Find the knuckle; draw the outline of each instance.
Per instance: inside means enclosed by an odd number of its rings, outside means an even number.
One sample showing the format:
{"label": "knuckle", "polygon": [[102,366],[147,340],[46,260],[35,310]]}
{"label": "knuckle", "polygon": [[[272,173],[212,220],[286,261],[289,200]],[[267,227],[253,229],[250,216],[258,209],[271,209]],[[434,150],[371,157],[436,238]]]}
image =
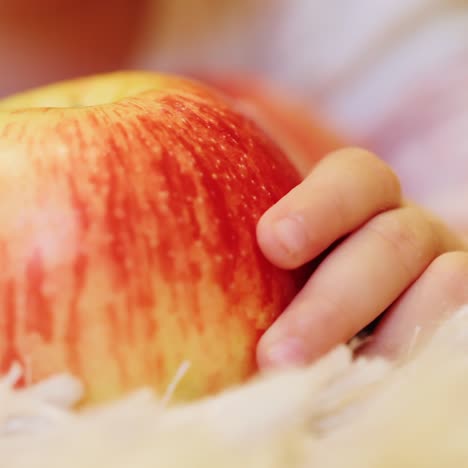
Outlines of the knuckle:
{"label": "knuckle", "polygon": [[381,184],[382,190],[385,194],[389,194],[391,199],[400,201],[402,194],[402,190],[400,180],[396,173],[387,165],[382,163],[383,169],[380,169],[383,173],[381,177],[378,179]]}
{"label": "knuckle", "polygon": [[338,330],[339,337],[343,342],[347,340],[359,331],[360,327],[357,316],[360,314],[353,314],[348,303],[343,300],[338,295],[334,296],[330,294],[321,293],[318,297],[314,298],[317,313],[315,320],[320,330]]}
{"label": "knuckle", "polygon": [[387,198],[393,201],[400,200],[402,192],[401,184],[399,178],[394,170],[386,163],[372,152],[358,147],[351,147],[349,148],[341,149],[333,153],[334,157],[342,160],[349,164],[362,170],[364,167],[369,173],[381,192],[387,195]]}
{"label": "knuckle", "polygon": [[433,261],[430,268],[437,272],[454,271],[463,271],[468,270],[468,253],[460,251],[450,251],[452,252],[447,252],[440,255]]}
{"label": "knuckle", "polygon": [[378,160],[377,156],[371,152],[363,148],[355,146],[351,146],[343,148],[337,150],[332,153],[330,153],[336,157],[343,158],[347,160],[354,160],[358,162],[367,162],[371,160]]}
{"label": "knuckle", "polygon": [[374,156],[367,162],[370,174],[374,182],[374,185],[379,188],[379,193],[383,195],[382,199],[390,201],[393,203],[396,201],[400,201],[402,192],[401,184],[399,178],[395,172],[390,166],[380,159]]}
{"label": "knuckle", "polygon": [[348,166],[356,167],[362,170],[364,168],[378,168],[378,170],[384,172],[387,165],[374,154],[364,149],[357,147],[349,147],[335,151],[330,156],[330,160],[338,161],[342,164]]}
{"label": "knuckle", "polygon": [[427,271],[431,282],[437,287],[448,293],[451,299],[465,301],[468,299],[468,253],[460,251],[451,251],[443,254],[439,256],[432,262]]}
{"label": "knuckle", "polygon": [[380,238],[399,260],[402,266],[411,277],[414,277],[420,270],[422,263],[430,263],[438,254],[440,242],[431,222],[424,215],[420,210],[412,207],[406,207],[379,214],[367,224],[367,229]]}

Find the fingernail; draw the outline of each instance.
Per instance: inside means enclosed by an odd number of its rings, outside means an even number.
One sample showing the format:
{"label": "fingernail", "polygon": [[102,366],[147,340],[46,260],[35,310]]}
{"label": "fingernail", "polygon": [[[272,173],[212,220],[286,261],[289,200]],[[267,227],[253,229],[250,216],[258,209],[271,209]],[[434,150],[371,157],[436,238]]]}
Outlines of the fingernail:
{"label": "fingernail", "polygon": [[304,251],[307,245],[307,238],[301,222],[297,219],[293,217],[287,217],[276,222],[273,228],[278,241],[282,247],[289,255],[294,256]]}
{"label": "fingernail", "polygon": [[294,338],[289,338],[282,341],[270,345],[266,352],[266,367],[284,367],[301,365],[306,363],[306,354],[301,340]]}

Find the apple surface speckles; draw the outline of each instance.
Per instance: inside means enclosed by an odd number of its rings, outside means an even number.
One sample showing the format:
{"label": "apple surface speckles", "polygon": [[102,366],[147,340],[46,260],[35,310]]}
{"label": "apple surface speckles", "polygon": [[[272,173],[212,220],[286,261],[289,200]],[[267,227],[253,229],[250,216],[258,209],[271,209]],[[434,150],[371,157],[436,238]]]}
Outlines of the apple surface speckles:
{"label": "apple surface speckles", "polygon": [[[277,146],[250,120],[233,110],[221,96],[198,83],[149,73],[129,72],[86,78],[34,91],[0,102],[0,144],[9,148],[0,160],[0,303],[0,363],[4,372],[14,359],[27,364],[35,381],[57,372],[68,371],[83,379],[88,403],[115,397],[126,391],[148,385],[163,393],[183,360],[191,361],[191,369],[178,387],[174,398],[194,398],[242,381],[255,371],[255,349],[258,339],[302,286],[303,274],[276,269],[263,257],[256,243],[255,226],[262,213],[301,180],[297,173]],[[68,95],[76,102],[83,95],[81,107],[66,107]],[[64,104],[59,108],[47,107],[48,100]]]}

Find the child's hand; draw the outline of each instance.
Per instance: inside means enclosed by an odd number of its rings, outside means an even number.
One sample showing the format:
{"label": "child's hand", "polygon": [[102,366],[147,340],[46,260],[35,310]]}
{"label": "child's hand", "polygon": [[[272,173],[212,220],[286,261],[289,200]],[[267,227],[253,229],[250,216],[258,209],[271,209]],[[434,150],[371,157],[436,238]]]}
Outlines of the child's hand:
{"label": "child's hand", "polygon": [[428,329],[468,300],[468,249],[462,237],[451,231],[437,219],[402,198],[398,179],[386,164],[373,155],[359,149],[347,149],[331,154],[318,163],[304,181],[264,214],[258,225],[258,241],[267,258],[280,267],[290,269],[309,262],[334,244],[304,288],[277,321],[265,334],[259,343],[258,360],[262,368],[309,362],[340,343],[346,342],[385,311],[385,315],[367,349],[393,355],[404,350],[414,336],[416,326]]}

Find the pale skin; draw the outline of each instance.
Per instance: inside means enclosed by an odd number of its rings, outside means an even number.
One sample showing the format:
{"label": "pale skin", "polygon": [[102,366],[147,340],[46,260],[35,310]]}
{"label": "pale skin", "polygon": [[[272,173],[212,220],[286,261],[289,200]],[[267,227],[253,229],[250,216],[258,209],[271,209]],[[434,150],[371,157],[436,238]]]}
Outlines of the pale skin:
{"label": "pale skin", "polygon": [[264,214],[258,223],[257,234],[259,245],[267,258],[281,268],[292,269],[305,264],[320,255],[325,256],[302,290],[261,339],[257,352],[260,368],[267,369],[310,363],[337,345],[348,341],[369,324],[384,313],[373,334],[359,351],[370,356],[376,354],[396,358],[408,351],[418,332],[419,339],[429,336],[439,322],[468,302],[468,246],[463,236],[453,231],[429,213],[405,199],[396,174],[378,157],[361,149],[349,148],[325,156],[301,183]]}

